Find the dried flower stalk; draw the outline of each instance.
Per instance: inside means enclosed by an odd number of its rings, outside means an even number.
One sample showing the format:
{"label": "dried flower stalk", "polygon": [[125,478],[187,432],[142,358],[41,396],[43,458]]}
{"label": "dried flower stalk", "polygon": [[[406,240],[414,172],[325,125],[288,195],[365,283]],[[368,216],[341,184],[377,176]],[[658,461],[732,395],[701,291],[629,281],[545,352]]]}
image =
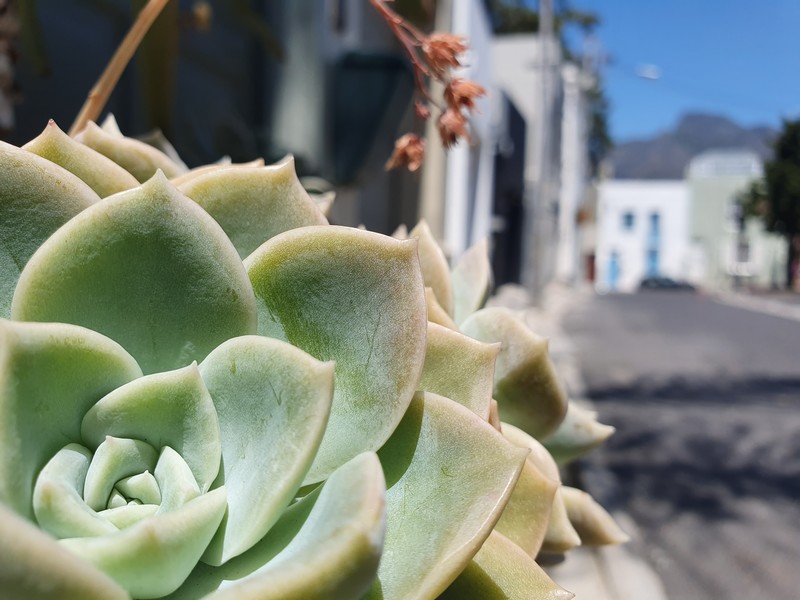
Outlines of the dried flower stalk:
{"label": "dried flower stalk", "polygon": [[[462,65],[459,58],[467,49],[465,38],[449,33],[435,32],[427,36],[387,6],[388,0],[370,0],[371,4],[383,16],[389,27],[402,46],[412,66],[415,80],[415,112],[418,127],[431,116],[431,106],[437,107],[440,113],[437,119],[437,126],[444,148],[453,147],[461,138],[471,142],[468,130],[468,115],[476,110],[475,99],[487,94],[484,87],[472,81],[451,76],[451,70]],[[425,142],[418,133],[407,133],[396,141],[394,151],[384,167],[388,170],[403,166],[412,171],[418,170],[424,159]],[[428,80],[438,81],[444,85],[443,103],[430,95],[428,88]]]}
{"label": "dried flower stalk", "polygon": [[73,136],[81,132],[89,121],[96,121],[106,104],[119,79],[145,35],[155,20],[170,0],[150,0],[141,10],[128,33],[116,51],[103,73],[89,93],[87,99],[68,133]]}

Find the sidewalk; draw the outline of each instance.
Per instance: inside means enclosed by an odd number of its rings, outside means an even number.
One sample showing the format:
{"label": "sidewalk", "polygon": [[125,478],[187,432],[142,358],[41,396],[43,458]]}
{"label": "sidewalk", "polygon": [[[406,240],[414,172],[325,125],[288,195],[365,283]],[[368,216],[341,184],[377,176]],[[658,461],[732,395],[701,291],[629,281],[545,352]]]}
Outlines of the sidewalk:
{"label": "sidewalk", "polygon": [[755,294],[746,292],[728,291],[715,294],[714,298],[722,303],[753,311],[793,320],[800,321],[800,294],[785,293],[781,294]]}
{"label": "sidewalk", "polygon": [[[564,562],[546,569],[556,582],[576,595],[576,600],[667,600],[662,583],[653,569],[641,556],[641,537],[635,523],[622,507],[613,505],[617,483],[613,475],[595,462],[581,464],[580,478],[584,488],[609,509],[618,523],[631,538],[629,543],[619,546],[609,546],[597,548],[583,547],[569,552]],[[551,356],[570,400],[591,408],[591,402],[587,397],[574,346],[564,331],[562,325],[566,314],[589,300],[593,292],[588,288],[574,288],[552,283],[544,292],[541,307],[532,307],[526,292],[520,286],[503,286],[489,304],[525,311],[525,320],[532,330],[549,338]]]}

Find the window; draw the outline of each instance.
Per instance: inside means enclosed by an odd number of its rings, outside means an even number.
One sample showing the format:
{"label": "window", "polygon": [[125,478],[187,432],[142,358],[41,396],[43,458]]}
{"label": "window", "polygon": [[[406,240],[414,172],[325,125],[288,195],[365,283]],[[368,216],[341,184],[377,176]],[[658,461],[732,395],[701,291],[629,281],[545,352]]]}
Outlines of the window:
{"label": "window", "polygon": [[737,242],[736,249],[736,262],[741,263],[746,263],[750,262],[750,245],[748,240],[742,236]]}
{"label": "window", "polygon": [[657,249],[652,249],[647,251],[646,258],[646,273],[647,277],[654,277],[659,275],[660,268],[659,261],[659,253]]}
{"label": "window", "polygon": [[635,221],[634,214],[629,211],[622,214],[622,229],[626,231],[632,231],[635,225]]}
{"label": "window", "polygon": [[660,244],[660,215],[657,211],[649,214],[649,228],[647,236],[647,245],[652,249],[657,249]]}
{"label": "window", "polygon": [[656,235],[660,232],[660,215],[657,211],[650,214],[650,232]]}

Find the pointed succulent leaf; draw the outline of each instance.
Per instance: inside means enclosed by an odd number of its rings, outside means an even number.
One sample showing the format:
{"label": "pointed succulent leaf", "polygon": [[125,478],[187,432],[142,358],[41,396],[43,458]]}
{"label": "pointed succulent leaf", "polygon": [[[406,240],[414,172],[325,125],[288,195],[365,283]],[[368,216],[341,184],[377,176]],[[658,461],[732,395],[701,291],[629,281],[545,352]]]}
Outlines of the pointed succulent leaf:
{"label": "pointed succulent leaf", "polygon": [[158,505],[161,501],[161,496],[157,481],[150,472],[146,471],[123,479],[118,482],[115,487],[118,491],[130,498],[136,498],[146,504],[153,504]]}
{"label": "pointed succulent leaf", "polygon": [[369,598],[406,598],[433,599],[446,589],[475,555],[497,522],[519,476],[528,451],[513,446],[485,421],[457,403],[429,392],[416,395],[400,425],[379,453],[387,481],[387,528],[383,560]]}
{"label": "pointed succulent leaf", "polygon": [[542,474],[559,485],[555,491],[549,516],[546,532],[542,541],[541,552],[560,554],[580,545],[580,538],[569,520],[560,485],[561,479],[558,465],[543,444],[522,430],[507,423],[502,423],[502,432],[504,437],[518,447],[527,448],[531,450],[527,460],[533,463]]}
{"label": "pointed succulent leaf", "polygon": [[159,491],[161,495],[160,512],[172,512],[199,496],[202,493],[191,469],[184,459],[172,447],[166,446],[162,448],[153,474],[159,486]]}
{"label": "pointed succulent leaf", "polygon": [[144,185],[100,201],[70,221],[43,244],[22,272],[12,304],[12,316],[19,320],[75,323],[105,334],[122,344],[138,361],[146,373],[171,370],[201,360],[222,341],[238,335],[253,333],[256,327],[256,306],[252,288],[236,251],[217,223],[199,207],[176,190],[160,174]]}
{"label": "pointed succulent leaf", "polygon": [[105,440],[98,446],[87,472],[84,487],[83,495],[86,502],[93,510],[98,511],[106,508],[107,504],[115,483],[119,480],[147,470],[153,470],[157,461],[158,453],[152,446],[142,441],[108,436]]}
{"label": "pointed succulent leaf", "polygon": [[[121,507],[127,505],[128,501],[116,487],[112,491],[108,503],[109,508],[116,508]],[[74,535],[72,536],[66,536],[69,537],[77,537]]]}
{"label": "pointed succulent leaf", "polygon": [[470,315],[483,307],[489,296],[492,283],[492,269],[489,261],[488,242],[484,240],[469,248],[459,259],[452,270],[452,280],[454,300],[454,321],[460,325]]}
{"label": "pointed succulent leaf", "polygon": [[543,554],[563,554],[568,551],[581,545],[581,538],[570,520],[563,494],[563,485],[556,490],[547,529],[540,551]]}
{"label": "pointed succulent leaf", "polygon": [[174,511],[155,515],[117,533],[99,537],[60,539],[61,544],[105,573],[127,590],[134,598],[158,598],[176,590],[190,574],[221,521],[226,508],[225,488],[219,488],[200,496]]}
{"label": "pointed succulent leaf", "polygon": [[428,322],[427,346],[422,376],[419,386],[420,390],[432,392],[458,402],[471,410],[483,419],[488,421],[492,392],[495,360],[500,349],[499,344],[486,344],[434,323]]}
{"label": "pointed succulent leaf", "polygon": [[61,166],[85,182],[102,198],[138,186],[139,182],[127,171],[110,159],[89,147],[76,141],[60,129],[52,119],[41,134],[28,143],[22,148]]}
{"label": "pointed succulent leaf", "polygon": [[567,407],[567,400],[549,355],[547,339],[533,333],[512,311],[502,308],[485,308],[471,315],[460,327],[465,334],[485,342],[501,342],[503,346],[498,356],[495,373],[495,397],[499,404],[500,415],[503,420],[518,426],[539,439],[555,431],[564,418]]}
{"label": "pointed succulent leaf", "polygon": [[266,162],[262,159],[257,159],[249,162],[241,163],[231,163],[229,159],[227,161],[200,166],[190,170],[183,174],[173,178],[170,180],[173,185],[179,188],[197,178],[216,171],[224,169],[237,169],[263,167]]}
{"label": "pointed succulent leaf", "polygon": [[188,172],[188,167],[180,157],[177,151],[171,142],[166,137],[161,129],[157,128],[136,138],[140,140],[162,152],[183,172]]}
{"label": "pointed succulent leaf", "polygon": [[104,119],[100,126],[102,130],[110,135],[118,137],[124,137],[124,136],[113,113],[108,113]]}
{"label": "pointed succulent leaf", "polygon": [[336,362],[334,395],[330,420],[319,451],[305,482],[318,482],[355,455],[379,448],[391,434],[402,417],[418,385],[424,360],[426,329],[425,301],[415,242],[395,240],[387,236],[336,226],[324,226],[294,229],[272,238],[245,261],[258,300],[261,313],[259,323],[260,333],[288,341],[320,360]]}
{"label": "pointed succulent leaf", "polygon": [[162,152],[146,143],[132,138],[110,134],[102,129],[93,122],[89,122],[79,138],[81,142],[113,161],[126,170],[141,183],[151,179],[159,169],[163,172],[167,178],[172,178],[184,173],[183,169]]}
{"label": "pointed succulent leaf", "polygon": [[625,543],[629,540],[628,535],[619,527],[610,514],[587,493],[581,490],[567,486],[563,486],[562,491],[569,518],[579,535],[583,545],[594,546]]}
{"label": "pointed succulent leaf", "polygon": [[143,520],[156,514],[159,510],[159,506],[155,504],[140,504],[132,501],[125,505],[113,508],[106,509],[97,513],[97,515],[120,529],[129,527]]}
{"label": "pointed succulent leaf", "polygon": [[383,544],[385,523],[384,502],[385,484],[379,461],[374,453],[366,453],[356,457],[337,470],[325,484],[315,505],[299,532],[286,547],[262,568],[237,584],[210,595],[208,600],[325,600],[335,598],[339,600],[359,600],[369,588],[375,578]]}
{"label": "pointed succulent leaf", "polygon": [[428,319],[429,321],[450,329],[454,331],[458,331],[458,327],[447,312],[440,305],[432,288],[426,286],[425,291],[428,314]]}
{"label": "pointed succulent leaf", "polygon": [[53,232],[70,219],[99,200],[97,194],[76,176],[59,166],[34,154],[0,141],[0,318],[8,318],[15,287],[21,271],[33,253]]}
{"label": "pointed succulent leaf", "polygon": [[409,236],[409,232],[405,224],[400,224],[391,235],[396,239],[403,240],[407,240]]}
{"label": "pointed succulent leaf", "polygon": [[0,546],[3,550],[0,566],[0,589],[5,600],[130,600],[128,593],[102,572],[62,547],[51,537],[15,514],[0,501]]}
{"label": "pointed succulent leaf", "polygon": [[80,426],[83,416],[95,402],[110,391],[140,376],[141,371],[133,358],[116,343],[98,333],[72,325],[56,324],[21,323],[0,320],[0,500],[22,516],[31,518],[31,496],[36,475],[55,454],[68,443],[81,441]]}
{"label": "pointed succulent leaf", "polygon": [[282,232],[299,227],[314,225],[327,225],[327,221],[300,183],[295,172],[294,159],[290,158],[284,162],[261,168],[232,168],[221,169],[199,176],[180,187],[181,191],[196,202],[216,220],[231,240],[242,258],[249,255],[268,239]]}
{"label": "pointed succulent leaf", "polygon": [[433,236],[427,223],[423,219],[409,232],[408,237],[419,239],[419,255],[425,286],[432,288],[439,303],[448,315],[453,315],[453,292],[449,267],[447,260],[441,248]]}
{"label": "pointed succulent leaf", "polygon": [[95,510],[88,506],[83,497],[86,475],[92,459],[92,452],[78,444],[68,444],[56,454],[45,466],[37,477],[33,497],[33,507],[37,522],[41,528],[57,538],[93,536],[109,534],[115,532],[118,528],[108,521],[98,516]]}
{"label": "pointed succulent leaf", "polygon": [[318,361],[300,350],[281,341],[257,336],[243,336],[224,343],[207,357],[199,369],[208,387],[219,415],[222,444],[222,469],[221,476],[229,495],[227,515],[203,558],[206,563],[218,565],[245,551],[262,538],[295,496],[316,454],[328,421],[333,393],[334,365]]}
{"label": "pointed succulent leaf", "polygon": [[[360,599],[374,579],[381,550],[384,531],[384,506],[385,484],[380,464],[374,453],[363,453],[342,466],[323,484],[288,508],[268,534],[249,550],[217,568],[200,563],[178,591],[169,596],[168,600],[194,600],[201,597],[217,600],[230,597],[239,600],[279,598],[283,600],[295,598],[305,600],[335,598],[339,600]],[[205,595],[219,589],[217,594]]]}
{"label": "pointed succulent leaf", "polygon": [[318,194],[309,194],[312,199],[319,210],[326,219],[328,218],[336,198],[336,191],[329,191]]}
{"label": "pointed succulent leaf", "polygon": [[86,413],[82,423],[82,439],[89,448],[97,448],[107,436],[140,440],[157,449],[168,446],[178,452],[188,464],[202,492],[207,491],[218,474],[221,454],[219,424],[214,404],[195,363],[182,369],[145,376],[115,390],[104,397]]}
{"label": "pointed succulent leaf", "polygon": [[492,399],[490,405],[490,410],[489,414],[488,421],[497,431],[502,431],[502,426],[499,414],[499,409],[497,401],[494,399]]}
{"label": "pointed succulent leaf", "polygon": [[570,600],[575,595],[556,585],[535,561],[511,541],[495,531],[491,534],[473,560],[446,591],[440,596],[440,600],[462,600],[466,598],[473,600],[527,600],[533,598],[537,600]]}
{"label": "pointed succulent leaf", "polygon": [[250,577],[286,548],[297,535],[307,520],[317,501],[324,485],[317,485],[311,492],[299,499],[286,509],[265,537],[247,551],[219,566],[208,565],[201,560],[180,588],[165,598],[165,600],[196,600],[200,598],[206,599],[209,593],[230,587]]}
{"label": "pointed succulent leaf", "polygon": [[505,438],[515,445],[522,448],[528,448],[531,452],[527,458],[547,477],[552,480],[561,483],[561,478],[558,465],[545,446],[539,441],[524,431],[508,423],[502,423],[502,432]]}
{"label": "pointed succulent leaf", "polygon": [[558,463],[563,464],[582,456],[603,443],[614,433],[615,427],[598,423],[596,412],[582,408],[573,402],[569,402],[566,417],[556,431],[542,440],[543,444],[550,452]]}
{"label": "pointed succulent leaf", "polygon": [[497,525],[495,530],[507,537],[525,551],[533,558],[537,555],[547,531],[554,497],[560,483],[547,477],[527,458],[520,477]]}

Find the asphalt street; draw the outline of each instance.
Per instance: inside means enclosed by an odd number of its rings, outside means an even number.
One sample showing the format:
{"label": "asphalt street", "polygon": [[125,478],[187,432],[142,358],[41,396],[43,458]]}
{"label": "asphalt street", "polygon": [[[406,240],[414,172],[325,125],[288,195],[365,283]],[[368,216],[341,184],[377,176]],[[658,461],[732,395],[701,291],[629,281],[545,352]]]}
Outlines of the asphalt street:
{"label": "asphalt street", "polygon": [[630,513],[642,532],[645,557],[661,576],[669,599],[677,600],[800,599],[800,322],[723,304],[706,295],[679,292],[652,292],[623,296],[600,296],[574,307],[563,323],[576,349],[588,396],[593,400],[602,420],[617,427],[616,436],[587,459],[607,468],[617,483],[615,502]]}

